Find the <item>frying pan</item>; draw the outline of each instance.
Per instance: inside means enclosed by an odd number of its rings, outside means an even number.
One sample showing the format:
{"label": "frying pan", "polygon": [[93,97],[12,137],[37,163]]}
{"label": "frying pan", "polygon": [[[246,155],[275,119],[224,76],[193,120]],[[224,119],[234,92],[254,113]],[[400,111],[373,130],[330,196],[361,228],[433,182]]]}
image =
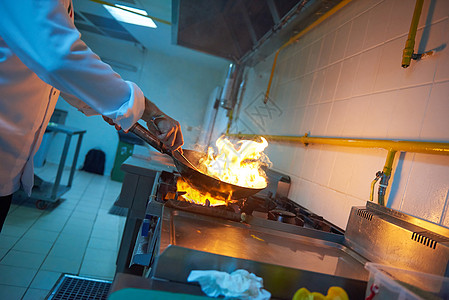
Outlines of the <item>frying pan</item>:
{"label": "frying pan", "polygon": [[205,157],[205,154],[201,152],[192,150],[183,150],[183,154],[179,151],[171,151],[166,148],[159,139],[148,130],[138,123],[135,123],[130,129],[130,131],[160,152],[171,156],[178,171],[181,175],[191,186],[200,191],[207,192],[214,197],[220,197],[226,199],[231,195],[231,198],[236,200],[248,197],[262,190],[264,188],[254,188],[244,187],[228,183],[215,178],[204,173],[199,170],[200,163],[199,162],[201,158]]}

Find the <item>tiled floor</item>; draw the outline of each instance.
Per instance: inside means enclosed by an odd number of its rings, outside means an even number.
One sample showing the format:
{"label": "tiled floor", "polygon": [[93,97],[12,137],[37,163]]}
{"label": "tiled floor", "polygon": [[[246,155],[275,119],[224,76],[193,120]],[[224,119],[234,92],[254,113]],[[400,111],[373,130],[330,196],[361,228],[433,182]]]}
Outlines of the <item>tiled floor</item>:
{"label": "tiled floor", "polygon": [[[76,171],[72,187],[62,198],[58,203],[51,204],[44,210],[40,210],[35,207],[35,200],[15,198],[0,236],[0,299],[14,300],[19,299],[43,300],[59,278],[62,273],[66,273],[101,279],[112,280],[115,272],[115,263],[125,218],[107,213],[120,193],[121,186],[120,182],[111,181],[109,176],[102,176],[81,171]],[[43,167],[36,170],[36,174],[47,181],[53,182],[56,175],[57,166],[48,163]],[[62,182],[66,184],[68,172],[65,171]]]}

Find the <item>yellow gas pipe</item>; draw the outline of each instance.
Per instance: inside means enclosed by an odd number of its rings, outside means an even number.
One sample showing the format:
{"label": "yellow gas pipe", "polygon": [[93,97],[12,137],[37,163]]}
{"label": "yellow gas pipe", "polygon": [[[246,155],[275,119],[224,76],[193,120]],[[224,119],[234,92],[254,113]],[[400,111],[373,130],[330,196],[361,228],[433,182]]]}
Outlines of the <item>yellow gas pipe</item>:
{"label": "yellow gas pipe", "polygon": [[296,41],[301,37],[314,28],[320,24],[325,20],[334,14],[353,0],[343,0],[338,4],[330,10],[324,14],[314,22],[297,34],[292,37],[284,44],[277,50],[275,56],[270,75],[268,86],[265,95],[264,103],[266,104],[268,100],[275,69],[276,68],[277,60],[280,51]]}
{"label": "yellow gas pipe", "polygon": [[402,66],[403,68],[407,68],[410,64],[411,60],[413,56],[415,41],[416,33],[420,17],[422,10],[424,0],[417,0],[415,6],[415,8],[411,23],[407,41],[406,42],[405,47],[403,51]]}
{"label": "yellow gas pipe", "polygon": [[[338,138],[316,137],[309,137],[308,134],[302,136],[289,136],[263,135],[268,141],[281,142],[303,143],[306,147],[309,144],[325,144],[329,145],[353,147],[374,148],[379,148],[388,150],[387,158],[383,170],[376,173],[376,177],[371,184],[370,200],[373,201],[373,192],[375,183],[380,179],[379,194],[378,200],[379,204],[384,205],[384,198],[389,179],[391,175],[394,159],[396,152],[410,152],[432,154],[449,155],[449,143],[426,142],[399,140],[358,139]],[[227,136],[242,139],[256,139],[261,135],[247,134],[230,134]]]}
{"label": "yellow gas pipe", "polygon": [[[341,146],[372,148],[379,148],[396,151],[435,154],[449,155],[449,143],[426,142],[399,140],[362,139],[339,138],[319,137],[311,137],[307,135],[301,136],[289,136],[267,135],[262,136],[268,140],[280,142],[286,142],[301,143],[305,145],[312,144],[323,144]],[[230,134],[227,136],[243,139],[255,139],[261,136],[260,135],[248,134]]]}
{"label": "yellow gas pipe", "polygon": [[[392,171],[392,166],[394,161],[394,157],[397,151],[395,150],[389,149],[391,150],[388,150],[387,158],[382,172],[381,173],[381,177],[380,175],[381,180],[379,184],[378,199],[378,203],[381,205],[385,205],[384,200],[389,179],[391,175]],[[370,201],[373,201],[372,192],[371,194]]]}

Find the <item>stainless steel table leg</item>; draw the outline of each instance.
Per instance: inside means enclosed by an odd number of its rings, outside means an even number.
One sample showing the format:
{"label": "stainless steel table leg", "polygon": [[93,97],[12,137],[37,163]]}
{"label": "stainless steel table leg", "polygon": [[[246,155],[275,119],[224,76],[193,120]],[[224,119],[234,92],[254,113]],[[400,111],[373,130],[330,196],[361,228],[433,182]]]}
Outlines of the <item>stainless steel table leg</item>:
{"label": "stainless steel table leg", "polygon": [[72,136],[73,135],[67,134],[64,146],[59,165],[55,181],[53,187],[51,195],[51,199],[56,200],[57,198],[57,194],[60,183],[62,176],[63,171],[69,148]]}

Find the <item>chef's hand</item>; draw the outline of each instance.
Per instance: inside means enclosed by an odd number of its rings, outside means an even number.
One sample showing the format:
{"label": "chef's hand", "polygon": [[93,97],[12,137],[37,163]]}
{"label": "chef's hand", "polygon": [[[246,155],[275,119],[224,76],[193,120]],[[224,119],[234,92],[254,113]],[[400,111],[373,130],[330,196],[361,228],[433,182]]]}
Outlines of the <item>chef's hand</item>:
{"label": "chef's hand", "polygon": [[142,119],[147,122],[147,126],[149,130],[155,134],[158,138],[169,150],[174,151],[178,150],[182,153],[181,147],[184,143],[183,137],[180,126],[179,122],[166,115],[155,105],[152,102],[145,98],[145,110],[143,114]]}
{"label": "chef's hand", "polygon": [[[121,126],[115,123],[114,122],[111,118],[105,117],[103,114],[102,116],[104,120],[105,121],[109,124],[113,126],[115,126],[116,130],[119,131],[122,129]],[[123,131],[126,133],[129,131]]]}

